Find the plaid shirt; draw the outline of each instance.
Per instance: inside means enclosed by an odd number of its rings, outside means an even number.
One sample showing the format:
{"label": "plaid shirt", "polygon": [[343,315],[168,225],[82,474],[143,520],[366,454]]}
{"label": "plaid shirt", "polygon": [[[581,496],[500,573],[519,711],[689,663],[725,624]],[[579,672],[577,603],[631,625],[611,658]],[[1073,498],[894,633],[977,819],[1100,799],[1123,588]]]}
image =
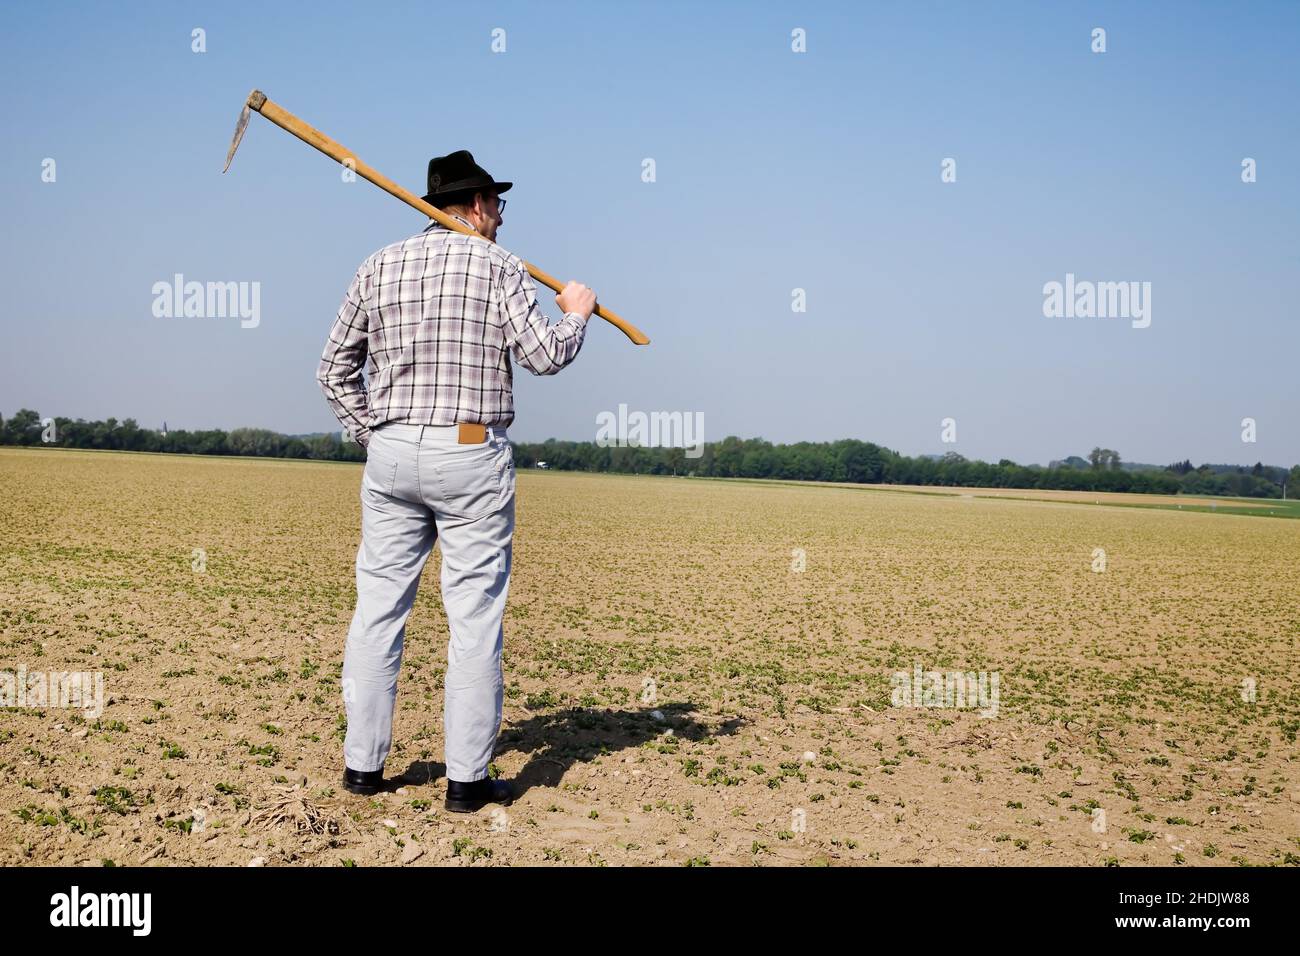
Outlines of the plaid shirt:
{"label": "plaid shirt", "polygon": [[[572,312],[551,326],[538,305],[536,286],[521,259],[482,237],[459,234],[435,222],[418,235],[379,250],[362,263],[350,285],[329,336],[316,377],[339,422],[364,447],[371,429],[387,422],[446,425],[469,422],[507,427],[514,419],[510,354],[534,375],[554,374],[574,360],[585,337],[586,320]],[[368,357],[368,387],[360,372]]]}

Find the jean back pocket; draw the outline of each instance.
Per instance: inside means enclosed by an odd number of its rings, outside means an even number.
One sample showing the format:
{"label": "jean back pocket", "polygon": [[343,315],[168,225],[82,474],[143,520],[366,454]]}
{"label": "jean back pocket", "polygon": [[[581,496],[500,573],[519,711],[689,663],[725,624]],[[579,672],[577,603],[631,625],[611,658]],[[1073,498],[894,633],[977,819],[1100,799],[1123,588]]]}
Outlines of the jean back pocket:
{"label": "jean back pocket", "polygon": [[513,490],[513,465],[509,446],[488,442],[481,445],[461,446],[439,450],[432,463],[437,474],[442,510],[454,517],[471,520],[484,517],[500,509],[508,500],[507,493]]}

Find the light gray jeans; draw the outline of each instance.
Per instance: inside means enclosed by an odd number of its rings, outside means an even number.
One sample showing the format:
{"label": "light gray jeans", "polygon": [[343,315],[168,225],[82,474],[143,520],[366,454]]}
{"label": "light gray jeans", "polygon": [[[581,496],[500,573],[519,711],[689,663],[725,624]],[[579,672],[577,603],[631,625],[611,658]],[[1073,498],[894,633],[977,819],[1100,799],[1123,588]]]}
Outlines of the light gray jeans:
{"label": "light gray jeans", "polygon": [[413,606],[421,573],[436,540],[442,555],[441,592],[449,629],[448,664],[444,682],[444,729],[447,778],[468,783],[486,777],[501,721],[503,696],[502,670],[503,618],[508,593],[515,514],[515,473],[512,451],[503,429],[489,428],[486,443],[459,445],[456,428],[389,423],[372,430],[362,482],[362,539],[356,562],[357,604],[347,638],[342,676],[348,724],[344,747],[346,767],[359,771],[381,770],[391,747],[393,714],[407,618]]}

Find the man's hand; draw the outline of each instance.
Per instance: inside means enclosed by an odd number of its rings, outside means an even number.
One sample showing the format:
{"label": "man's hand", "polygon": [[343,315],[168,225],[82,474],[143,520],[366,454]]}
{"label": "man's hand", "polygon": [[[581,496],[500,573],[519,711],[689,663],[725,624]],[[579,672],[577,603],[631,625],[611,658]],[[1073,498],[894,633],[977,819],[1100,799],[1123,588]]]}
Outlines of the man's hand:
{"label": "man's hand", "polygon": [[581,315],[585,320],[590,318],[596,302],[596,295],[593,290],[578,282],[570,280],[565,287],[556,297],[556,302],[559,308],[566,314],[573,312]]}

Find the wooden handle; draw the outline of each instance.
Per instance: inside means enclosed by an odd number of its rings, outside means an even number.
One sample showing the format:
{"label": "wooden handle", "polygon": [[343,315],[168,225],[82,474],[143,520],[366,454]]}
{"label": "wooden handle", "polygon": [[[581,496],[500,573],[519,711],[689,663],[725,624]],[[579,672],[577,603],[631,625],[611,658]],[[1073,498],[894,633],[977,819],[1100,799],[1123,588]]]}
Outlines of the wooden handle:
{"label": "wooden handle", "polygon": [[[246,104],[274,123],[338,162],[351,168],[359,175],[420,212],[450,229],[463,234],[479,235],[358,159],[351,151],[271,101],[261,91],[253,91]],[[613,312],[597,304],[593,313],[606,320],[623,332],[635,345],[646,345],[650,341],[645,334]],[[539,282],[558,293],[564,288],[563,284],[545,272],[529,263],[524,262],[529,274]]]}

